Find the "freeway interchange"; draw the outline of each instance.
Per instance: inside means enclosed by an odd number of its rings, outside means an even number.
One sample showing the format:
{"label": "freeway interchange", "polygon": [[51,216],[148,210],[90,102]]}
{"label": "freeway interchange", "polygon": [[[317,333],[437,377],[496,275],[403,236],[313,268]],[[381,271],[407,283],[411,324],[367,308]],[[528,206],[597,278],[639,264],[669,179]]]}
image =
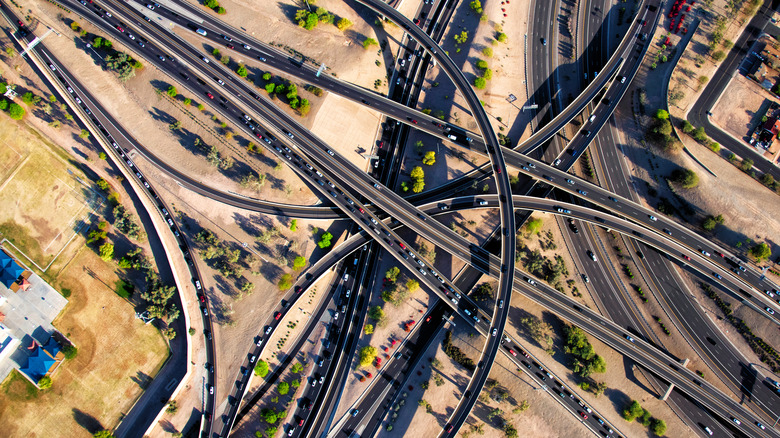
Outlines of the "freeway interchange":
{"label": "freeway interchange", "polygon": [[[105,1],[100,8],[111,11],[112,18],[99,14],[98,5],[66,1],[60,3],[81,13],[113,37],[132,48],[133,42],[126,37],[130,28],[146,42],[133,50],[194,94],[217,96],[215,109],[249,135],[264,140],[269,150],[289,166],[333,207],[303,207],[275,204],[233,195],[208,186],[165,163],[128,134],[122,136],[120,154],[138,151],[163,171],[202,195],[251,210],[294,217],[334,217],[350,219],[362,230],[311,268],[312,278],[295,286],[285,299],[288,306],[325,271],[372,240],[411,272],[444,305],[436,312],[456,312],[487,339],[478,368],[442,435],[454,436],[468,416],[486,380],[504,337],[489,335],[494,330],[503,333],[513,291],[525,295],[624,354],[725,420],[737,417],[753,436],[777,436],[776,431],[758,429],[754,414],[680,365],[680,361],[646,340],[631,338],[631,332],[542,284],[527,282],[531,275],[514,267],[515,209],[548,211],[616,230],[645,243],[716,282],[728,292],[779,324],[777,313],[770,314],[766,309],[780,310],[780,301],[768,298],[764,291],[776,288],[760,272],[694,232],[630,200],[566,173],[567,165],[550,165],[526,155],[547,141],[593,102],[598,120],[588,135],[580,134],[570,144],[572,164],[609,117],[631,81],[647,48],[637,38],[650,9],[642,7],[640,15],[596,80],[591,82],[572,104],[516,149],[500,146],[480,102],[458,68],[427,33],[384,3],[366,0],[359,2],[401,25],[419,46],[419,54],[434,58],[465,97],[479,127],[479,133],[468,132],[369,91],[323,75],[256,41],[243,50],[264,64],[378,110],[384,115],[443,139],[486,154],[491,163],[482,172],[495,178],[498,194],[444,199],[426,203],[412,202],[379,183],[272,104],[252,91],[251,87],[219,64],[205,62],[204,54],[154,22],[162,17],[187,28],[203,26],[212,42],[227,34],[238,40],[245,35],[196,10],[188,16],[160,6],[153,14],[145,10],[143,3]],[[399,226],[410,230],[499,281],[498,299],[490,306],[480,306],[452,281],[425,264],[397,232]],[[444,212],[442,204],[452,211],[465,208],[499,208],[501,248],[498,256],[463,239],[433,217]],[[225,414],[216,420],[217,397],[208,397],[205,436],[228,436],[251,378],[244,372],[229,396]],[[511,195],[508,177],[509,168],[591,204],[594,208],[546,199]],[[100,117],[93,118],[98,130],[114,121],[73,77],[60,77],[60,86],[81,90],[82,108]],[[366,302],[366,295],[356,293],[343,304],[344,324],[360,328],[364,312],[357,311]],[[270,317],[241,368],[248,371],[265,346],[263,342],[277,326]],[[348,360],[335,354],[323,373],[329,385],[337,384]],[[36,50],[65,76],[69,73],[41,43]],[[354,329],[346,329],[331,341],[344,345],[354,341]],[[354,273],[348,287],[356,288],[361,281]],[[109,128],[113,135],[124,132],[120,125]],[[320,409],[312,422],[330,414]],[[652,14],[653,29],[659,14]],[[139,19],[142,12],[150,19]]]}

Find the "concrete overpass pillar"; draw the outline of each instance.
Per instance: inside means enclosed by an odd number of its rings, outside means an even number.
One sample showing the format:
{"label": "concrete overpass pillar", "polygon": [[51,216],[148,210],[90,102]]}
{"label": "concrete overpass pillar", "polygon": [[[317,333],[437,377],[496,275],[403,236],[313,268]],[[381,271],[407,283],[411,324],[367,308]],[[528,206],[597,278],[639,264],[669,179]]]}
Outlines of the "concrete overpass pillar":
{"label": "concrete overpass pillar", "polygon": [[[664,395],[659,399],[662,401],[666,401],[673,390],[674,388],[674,383],[670,384],[667,390]],[[682,362],[682,367],[686,367],[689,362],[689,358],[685,358]]]}

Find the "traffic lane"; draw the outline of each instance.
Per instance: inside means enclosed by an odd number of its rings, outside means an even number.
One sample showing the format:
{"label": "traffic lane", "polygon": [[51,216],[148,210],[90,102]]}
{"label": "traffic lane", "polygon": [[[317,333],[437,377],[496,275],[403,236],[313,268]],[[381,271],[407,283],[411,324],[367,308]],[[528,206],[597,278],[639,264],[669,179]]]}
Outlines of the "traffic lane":
{"label": "traffic lane", "polygon": [[[226,28],[214,17],[205,17],[210,20],[208,25],[195,23],[180,15],[174,15],[164,7],[155,11],[184,28],[195,32],[197,28],[206,31],[207,36],[199,35],[205,40],[215,44],[216,48],[223,50],[230,50],[249,56],[247,64],[262,64],[285,72],[326,90],[332,91],[350,100],[369,106],[386,115],[411,125],[413,120],[424,122],[414,127],[446,140],[447,133],[430,127],[440,124],[439,120],[412,108],[405,106],[378,94],[339,80],[331,75],[317,75],[317,70],[291,63],[289,55],[281,53],[259,41],[255,41],[243,33],[238,33]],[[477,133],[471,132],[462,127],[452,126],[459,132],[472,139],[475,144],[484,149],[484,142]],[[424,5],[420,13],[430,10],[430,6]],[[247,41],[249,49],[245,49],[243,41]]]}
{"label": "traffic lane", "polygon": [[[350,410],[351,417],[341,428],[344,433],[351,430],[356,430],[358,425],[365,422],[367,416],[373,417],[374,408],[380,408],[381,394],[386,392],[388,388],[395,386],[397,391],[402,391],[400,375],[406,371],[406,379],[415,370],[409,365],[420,359],[425,352],[424,347],[429,344],[432,334],[437,332],[440,325],[444,323],[444,317],[446,308],[437,302],[433,304],[421,323],[415,328],[415,332],[405,341],[397,351],[393,352],[385,367],[376,374],[375,379],[380,379],[371,383],[371,387],[357,406]],[[388,393],[386,399],[392,399],[392,394]]]}
{"label": "traffic lane", "polygon": [[[193,191],[231,205],[269,213],[307,217],[318,217],[329,210],[334,212],[334,208],[312,207],[305,207],[266,202],[259,200],[234,196],[204,185],[177,170],[160,159],[145,148],[128,133],[118,125],[112,124],[127,142],[122,144],[133,150],[137,150],[154,165]],[[205,86],[200,87],[188,82],[185,86],[198,95],[203,95],[207,92],[213,91],[217,96],[222,97],[213,89]],[[156,66],[167,72],[168,64],[158,65]],[[109,32],[118,32],[112,27],[108,27]],[[228,110],[227,106],[220,103],[224,111]],[[180,73],[185,70],[178,69],[171,72]],[[114,34],[113,36],[121,38],[121,34]],[[153,64],[156,58],[152,57],[151,60]],[[171,77],[176,77],[172,73]]]}
{"label": "traffic lane", "polygon": [[[534,177],[544,179],[546,183],[568,192],[579,198],[584,199],[611,210],[616,210],[620,207],[620,212],[627,217],[654,231],[677,237],[680,242],[687,244],[688,250],[695,248],[702,255],[706,256],[708,261],[716,266],[731,279],[736,279],[738,284],[744,281],[741,276],[734,276],[730,269],[724,269],[723,265],[729,265],[724,261],[728,253],[680,225],[660,215],[656,218],[655,213],[635,203],[562,171],[526,156],[521,156],[510,150],[505,151],[511,166],[520,168],[521,172]],[[757,301],[763,303],[767,301],[762,293],[756,293]],[[713,253],[717,255],[724,253],[724,257],[710,257]],[[771,302],[772,306],[780,308],[779,303]],[[528,167],[529,162],[534,167]],[[728,259],[734,259],[731,255]]]}

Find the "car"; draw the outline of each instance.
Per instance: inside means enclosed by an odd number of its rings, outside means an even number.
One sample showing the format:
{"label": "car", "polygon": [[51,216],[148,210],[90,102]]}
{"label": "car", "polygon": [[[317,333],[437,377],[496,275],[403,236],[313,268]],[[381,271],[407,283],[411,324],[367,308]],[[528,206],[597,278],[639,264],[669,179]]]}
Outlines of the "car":
{"label": "car", "polygon": [[535,285],[535,280],[532,279],[528,277],[524,277],[524,280],[528,282],[529,284],[534,285]]}
{"label": "car", "polygon": [[201,58],[204,62],[208,64],[209,63],[210,63],[209,59],[204,56],[205,57],[201,57]]}
{"label": "car", "polygon": [[497,328],[493,328],[492,333],[491,331],[492,336],[496,336],[497,334]]}
{"label": "car", "polygon": [[765,294],[771,298],[774,297],[774,293],[772,291],[766,290],[765,289]]}
{"label": "car", "polygon": [[212,333],[208,330],[204,330],[204,334],[208,340],[212,340]]}
{"label": "car", "polygon": [[725,257],[725,255],[723,253],[719,252],[716,251],[716,255],[720,256],[721,257]]}
{"label": "car", "polygon": [[272,327],[271,326],[267,326],[265,330],[265,334],[267,335],[271,333],[272,329]]}
{"label": "car", "polygon": [[445,211],[449,209],[449,206],[447,205],[441,205],[439,206],[440,210]]}
{"label": "car", "polygon": [[672,235],[671,231],[665,228],[662,231],[667,234],[671,236]]}
{"label": "car", "polygon": [[567,178],[567,179],[564,180],[567,182],[567,183],[572,185],[576,183],[572,180]]}
{"label": "car", "polygon": [[226,47],[230,49],[235,49],[235,46],[233,44],[228,43],[227,42]]}
{"label": "car", "polygon": [[296,427],[292,425],[288,431],[287,436],[292,436],[294,433],[296,429]]}
{"label": "car", "polygon": [[771,314],[769,315],[773,315],[775,314],[774,310],[769,307],[766,307],[765,309],[767,313]]}
{"label": "car", "polygon": [[124,30],[121,26],[117,25],[116,27],[118,31],[123,32],[124,32]]}
{"label": "car", "polygon": [[213,385],[209,385],[209,394],[212,395],[214,394],[214,387]]}
{"label": "car", "polygon": [[242,45],[244,49],[248,51],[252,49],[251,46],[247,45],[248,44],[244,44]]}
{"label": "car", "polygon": [[358,409],[353,409],[351,412],[351,416],[353,417],[357,416],[360,412],[360,410]]}
{"label": "car", "polygon": [[588,417],[588,416],[585,412],[581,411],[578,411],[581,416],[583,419],[587,419]]}
{"label": "car", "polygon": [[586,137],[589,137],[591,133],[591,131],[586,129],[584,129],[580,132]]}
{"label": "car", "polygon": [[766,429],[764,425],[763,424],[759,422],[755,422],[756,426],[763,430],[765,430]]}
{"label": "car", "polygon": [[591,250],[587,250],[587,255],[595,262],[597,262],[598,261],[596,255]]}
{"label": "car", "polygon": [[712,274],[715,278],[720,279],[722,279],[722,276],[714,272]]}
{"label": "car", "polygon": [[657,218],[656,217],[652,215],[648,215],[650,220],[653,221],[657,221]]}
{"label": "car", "polygon": [[582,195],[585,196],[587,196],[587,192],[580,189],[578,189],[577,192]]}
{"label": "car", "polygon": [[583,276],[582,276],[584,281],[587,283],[589,283],[589,277],[587,275],[583,274]]}
{"label": "car", "polygon": [[553,166],[557,166],[561,163],[561,159],[557,159],[553,162]]}
{"label": "car", "polygon": [[707,434],[711,436],[713,435],[713,433],[711,429],[707,426],[705,426],[704,429]]}
{"label": "car", "polygon": [[514,350],[510,349],[508,349],[509,353],[513,355],[512,356],[516,357],[517,355],[517,354]]}
{"label": "car", "polygon": [[688,256],[684,254],[682,254],[682,256],[685,260],[690,261],[691,261],[691,258]]}
{"label": "car", "polygon": [[277,311],[274,315],[274,319],[277,320],[279,320],[281,317],[281,312],[279,312]]}
{"label": "car", "polygon": [[634,339],[629,335],[625,335],[625,337],[628,341],[633,342],[634,342]]}
{"label": "car", "polygon": [[701,253],[705,256],[710,257],[710,253],[704,250],[700,250]]}
{"label": "car", "polygon": [[499,308],[503,308],[504,304],[504,300],[499,300],[498,304]]}
{"label": "car", "polygon": [[541,38],[541,42],[543,46],[546,46],[547,44],[547,40],[545,38]]}
{"label": "car", "polygon": [[167,61],[166,60],[165,56],[161,55],[156,56],[163,62]]}
{"label": "car", "polygon": [[741,424],[740,420],[737,419],[733,417],[730,419],[737,425],[741,425]]}
{"label": "car", "polygon": [[206,95],[208,98],[213,100],[214,98],[214,97],[210,92],[206,92]]}

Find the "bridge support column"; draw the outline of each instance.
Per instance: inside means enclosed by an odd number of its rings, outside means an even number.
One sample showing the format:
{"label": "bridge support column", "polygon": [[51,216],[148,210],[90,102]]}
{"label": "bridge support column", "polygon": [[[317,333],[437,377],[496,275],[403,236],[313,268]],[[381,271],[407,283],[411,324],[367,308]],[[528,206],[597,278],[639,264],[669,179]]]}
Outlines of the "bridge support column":
{"label": "bridge support column", "polygon": [[[668,388],[664,395],[659,399],[662,401],[666,401],[673,390],[674,389],[674,385],[675,384],[671,383]],[[682,362],[682,367],[686,367],[689,362],[689,358],[685,358]]]}

